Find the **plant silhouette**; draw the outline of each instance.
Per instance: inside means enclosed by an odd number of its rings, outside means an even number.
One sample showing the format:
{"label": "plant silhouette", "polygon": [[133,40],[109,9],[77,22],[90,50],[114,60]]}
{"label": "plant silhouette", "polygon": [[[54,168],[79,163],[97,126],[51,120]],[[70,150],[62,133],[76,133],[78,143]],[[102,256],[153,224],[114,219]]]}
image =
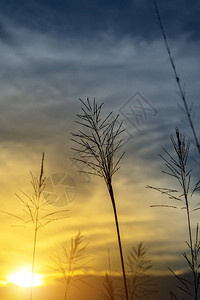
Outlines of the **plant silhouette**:
{"label": "plant silhouette", "polygon": [[160,13],[158,8],[157,1],[154,1],[154,4],[156,13],[163,38],[165,47],[166,48],[169,59],[172,69],[174,76],[178,89],[183,105],[183,108],[181,105],[180,107],[183,111],[184,112],[189,125],[191,129],[191,131],[194,141],[194,143],[198,151],[198,152],[200,156],[200,143],[199,141],[197,132],[192,118],[192,107],[189,107],[185,92],[184,87],[181,82],[180,76],[179,76],[175,62],[175,60],[172,55],[168,40],[163,23],[161,17]]}
{"label": "plant silhouette", "polygon": [[[200,249],[199,238],[199,234],[198,224],[196,225],[195,236],[196,237],[192,237],[191,223],[191,211],[200,209],[198,207],[194,208],[190,208],[191,202],[191,196],[199,190],[199,180],[193,188],[193,191],[189,194],[189,189],[191,186],[191,175],[184,172],[183,168],[186,167],[186,161],[184,161],[182,167],[181,165],[182,171],[177,169],[177,164],[175,167],[173,159],[171,160],[172,166],[166,162],[169,171],[169,175],[173,176],[177,179],[178,173],[174,169],[175,168],[180,174],[182,173],[184,179],[185,175],[185,181],[182,185],[182,189],[185,200],[185,204],[184,208],[187,212],[187,220],[189,236],[189,243],[187,243],[191,255],[190,259],[184,251],[183,255],[187,262],[192,272],[193,276],[193,284],[194,290],[192,294],[191,289],[192,283],[185,279],[178,276],[170,269],[173,274],[179,281],[180,286],[178,287],[186,293],[192,296],[196,299],[198,298],[198,292],[200,279],[198,270],[199,266],[198,258]],[[191,140],[193,140],[199,155],[200,155],[200,144],[197,131],[192,117],[192,105],[190,106],[187,99],[184,87],[181,81],[180,75],[178,73],[174,57],[173,57],[168,40],[168,39],[158,7],[157,2],[158,1],[154,1],[155,10],[162,35],[169,59],[170,64],[172,69],[179,93],[183,106],[179,105],[185,115],[186,119],[191,131]],[[179,201],[180,197],[175,197],[176,190],[168,189],[156,189],[167,195],[172,199]],[[179,137],[182,148],[183,149],[179,149],[184,156],[184,152],[188,154],[190,145],[189,140],[187,143],[188,149],[186,149],[184,143],[185,137]],[[172,292],[170,292],[170,296],[172,300],[177,299],[176,295]],[[175,151],[176,148],[172,140]],[[166,152],[170,159],[169,153]],[[170,206],[175,208],[178,206]],[[170,170],[170,166],[172,169]],[[175,171],[175,175],[173,172]]]}
{"label": "plant silhouette", "polygon": [[[175,139],[171,134],[171,141],[174,149],[175,155],[171,155],[164,147],[163,149],[167,157],[161,156],[165,163],[166,169],[163,173],[174,178],[179,186],[179,189],[160,188],[149,186],[148,187],[156,190],[165,195],[169,197],[169,199],[175,202],[175,205],[152,205],[152,207],[167,207],[176,209],[179,208],[185,210],[187,223],[189,241],[187,243],[190,253],[189,257],[184,251],[183,255],[190,269],[192,274],[192,278],[193,282],[182,278],[174,273],[170,268],[170,270],[173,274],[179,281],[179,288],[184,292],[192,297],[196,300],[198,299],[199,287],[200,280],[199,267],[199,259],[200,245],[199,240],[198,223],[196,227],[195,237],[192,236],[192,222],[191,213],[200,209],[200,203],[196,204],[192,202],[192,198],[194,194],[200,190],[200,179],[192,186],[192,175],[191,177],[192,170],[188,168],[188,158],[190,146],[190,141],[182,134],[176,128],[176,134]],[[174,297],[173,292],[170,297]]]}
{"label": "plant silhouette", "polygon": [[72,238],[70,243],[69,245],[66,241],[62,245],[62,255],[60,256],[54,255],[53,261],[57,266],[57,270],[61,272],[63,276],[61,279],[65,284],[64,300],[68,299],[69,294],[71,285],[75,286],[75,284],[78,280],[82,282],[82,277],[80,277],[80,274],[76,274],[77,272],[80,273],[84,274],[85,273],[86,265],[88,262],[86,260],[85,252],[87,245],[88,244],[83,244],[83,240],[84,236],[79,232],[78,231],[77,235]]}
{"label": "plant silhouette", "polygon": [[43,192],[45,188],[45,184],[46,178],[44,175],[44,154],[43,152],[41,163],[40,173],[38,177],[34,176],[31,171],[31,184],[33,188],[33,192],[30,196],[21,190],[21,196],[17,194],[16,195],[24,207],[23,211],[24,211],[27,217],[23,218],[8,212],[0,211],[16,218],[21,221],[25,224],[32,223],[34,233],[33,240],[33,246],[31,270],[31,281],[30,296],[30,300],[34,299],[33,298],[33,279],[35,267],[36,250],[37,246],[38,231],[43,228],[50,223],[67,217],[59,215],[69,211],[65,209],[63,210],[54,211],[50,208],[49,201],[47,201],[47,196]]}
{"label": "plant silhouette", "polygon": [[79,121],[75,121],[85,130],[81,130],[77,133],[72,133],[74,142],[80,147],[78,148],[72,148],[75,152],[79,154],[81,158],[74,158],[74,160],[81,162],[86,165],[89,169],[88,171],[80,171],[99,176],[104,179],[109,193],[113,208],[119,248],[121,262],[126,300],[129,300],[127,282],[126,278],[122,246],[115,198],[112,183],[113,175],[118,171],[120,162],[124,154],[123,152],[115,162],[114,156],[122,146],[122,139],[120,138],[122,131],[122,124],[117,125],[118,116],[112,119],[112,112],[102,119],[102,110],[103,102],[99,106],[94,99],[93,105],[90,102],[88,97],[86,103],[80,99],[83,106],[81,108],[82,114],[77,115]]}
{"label": "plant silhouette", "polygon": [[116,294],[114,285],[114,281],[112,275],[110,259],[110,254],[108,250],[108,257],[109,267],[109,271],[105,273],[103,284],[103,290],[102,295],[105,300],[115,300],[116,298]]}
{"label": "plant silhouette", "polygon": [[[132,300],[145,300],[149,298],[149,297],[157,292],[153,278],[147,273],[152,267],[151,261],[146,258],[147,249],[141,241],[136,247],[132,247],[127,256],[126,262],[127,268],[127,275],[126,273],[128,287],[129,299]],[[105,274],[104,278],[103,287],[104,288],[103,292],[103,296],[105,300],[114,300],[119,298],[122,300],[124,300],[124,296],[121,292],[121,288],[119,283],[114,283],[118,279],[118,275],[117,277],[112,276],[110,261],[110,255],[109,257],[109,271]],[[119,287],[119,291],[117,294],[117,287]]]}
{"label": "plant silhouette", "polygon": [[128,270],[127,275],[128,273],[129,292],[130,300],[133,300],[138,299],[142,300],[149,299],[147,298],[155,293],[156,293],[155,286],[155,285],[152,278],[151,277],[148,273],[148,272],[152,267],[151,261],[146,258],[147,247],[146,249],[143,244],[144,243],[139,243],[137,247],[133,247],[129,253],[128,256],[127,262]]}

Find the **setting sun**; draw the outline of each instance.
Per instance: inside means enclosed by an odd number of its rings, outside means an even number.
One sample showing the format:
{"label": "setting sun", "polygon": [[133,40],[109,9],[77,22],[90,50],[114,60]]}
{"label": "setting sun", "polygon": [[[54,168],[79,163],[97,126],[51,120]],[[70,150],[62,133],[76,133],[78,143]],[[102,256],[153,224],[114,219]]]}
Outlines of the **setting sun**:
{"label": "setting sun", "polygon": [[[23,270],[16,272],[12,274],[8,277],[8,282],[23,287],[31,287],[31,272],[25,271],[26,270]],[[33,279],[33,286],[38,286],[42,284],[42,276],[37,274],[34,274]]]}

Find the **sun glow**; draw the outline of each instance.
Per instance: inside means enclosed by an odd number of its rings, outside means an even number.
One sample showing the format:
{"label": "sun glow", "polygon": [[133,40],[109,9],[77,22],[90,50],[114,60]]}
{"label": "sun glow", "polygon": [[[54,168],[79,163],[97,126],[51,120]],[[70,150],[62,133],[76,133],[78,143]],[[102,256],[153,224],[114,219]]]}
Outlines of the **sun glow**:
{"label": "sun glow", "polygon": [[[8,282],[23,287],[27,287],[25,288],[31,287],[31,280],[32,276],[31,272],[30,272],[26,270],[21,270],[12,274],[8,277]],[[34,274],[33,277],[33,282],[32,286],[38,286],[42,284],[42,276],[37,274]]]}

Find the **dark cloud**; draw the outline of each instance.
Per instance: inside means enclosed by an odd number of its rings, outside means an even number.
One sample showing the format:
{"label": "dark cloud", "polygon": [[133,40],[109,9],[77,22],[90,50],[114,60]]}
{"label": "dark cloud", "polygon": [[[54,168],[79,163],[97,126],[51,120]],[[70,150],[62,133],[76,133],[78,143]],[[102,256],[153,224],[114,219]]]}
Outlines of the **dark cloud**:
{"label": "dark cloud", "polygon": [[[147,41],[141,38],[122,37],[117,39],[112,33],[101,33],[91,39],[84,37],[66,37],[62,40],[56,36],[33,31],[29,28],[14,27],[12,23],[6,22],[6,29],[15,42],[11,45],[2,39],[0,50],[1,66],[0,81],[1,93],[0,97],[1,103],[1,111],[5,113],[0,117],[2,139],[10,137],[16,139],[19,134],[23,132],[22,139],[26,142],[25,133],[27,128],[33,128],[33,132],[27,131],[27,139],[42,132],[35,125],[43,124],[43,137],[48,135],[48,128],[56,127],[58,131],[68,126],[72,128],[72,120],[78,109],[78,98],[95,97],[100,101],[105,102],[105,111],[114,110],[115,115],[119,113],[121,107],[133,93],[140,91],[155,108],[159,115],[149,121],[149,131],[156,132],[159,125],[159,131],[163,133],[169,131],[168,137],[174,125],[180,123],[179,110],[176,103],[180,100],[176,93],[176,86],[173,80],[172,74],[165,50],[160,40]],[[191,42],[189,48],[187,37],[182,37],[177,40],[172,40],[172,49],[177,59],[177,65],[183,75],[183,79],[189,81],[189,95],[193,100],[198,98],[198,69],[196,63],[199,51],[199,43]],[[132,151],[132,147],[139,150],[145,142],[145,131],[139,135],[136,143],[128,144],[127,153]],[[158,134],[154,143],[151,143],[151,147],[164,142],[166,138],[165,134]],[[140,151],[143,159],[149,159],[149,153]],[[130,131],[131,123],[125,121]],[[147,138],[151,138],[148,132]],[[12,133],[8,134],[9,129]]]}
{"label": "dark cloud", "polygon": [[[17,24],[23,27],[28,27],[34,30],[42,32],[47,32],[58,35],[62,38],[73,35],[86,35],[94,36],[99,32],[111,31],[116,36],[128,35],[137,36],[141,36],[146,39],[151,39],[159,36],[160,34],[154,9],[153,1],[149,1],[145,0],[141,1],[134,0],[124,1],[93,1],[89,0],[83,1],[42,1],[24,1],[1,1],[0,7],[1,11],[1,15],[8,19],[12,19],[13,24]],[[157,2],[169,35],[173,37],[178,36],[186,32],[194,39],[199,39],[200,20],[199,19],[200,6],[197,0],[191,6],[186,0],[182,1],[166,1],[162,0]],[[1,22],[0,32],[2,37],[6,38],[6,31],[3,22]]]}

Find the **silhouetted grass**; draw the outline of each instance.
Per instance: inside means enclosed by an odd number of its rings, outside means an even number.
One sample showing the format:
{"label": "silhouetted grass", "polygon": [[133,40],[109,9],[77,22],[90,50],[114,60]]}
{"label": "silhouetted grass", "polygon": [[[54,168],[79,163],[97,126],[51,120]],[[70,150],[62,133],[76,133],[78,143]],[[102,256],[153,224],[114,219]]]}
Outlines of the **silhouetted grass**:
{"label": "silhouetted grass", "polygon": [[108,272],[105,273],[103,284],[103,290],[102,295],[105,300],[115,300],[116,298],[116,294],[115,290],[114,281],[112,275],[110,259],[110,254],[108,251],[108,256],[109,268]]}
{"label": "silhouetted grass", "polygon": [[[149,297],[157,292],[154,281],[152,277],[148,272],[152,267],[151,261],[146,258],[147,248],[144,247],[143,243],[139,243],[136,247],[132,247],[127,256],[126,264],[127,266],[127,275],[126,273],[128,287],[129,299],[132,300],[144,300],[149,299]],[[110,263],[110,255],[109,258],[109,271],[105,275],[103,284],[104,290],[103,296],[105,300],[112,300],[119,299],[124,300],[124,296],[119,288],[120,286],[119,281],[117,285],[116,282],[117,278],[112,276],[111,268]],[[117,291],[117,286],[120,291]]]}
{"label": "silhouetted grass", "polygon": [[38,177],[35,177],[31,172],[31,184],[33,188],[33,192],[30,196],[21,190],[21,195],[16,195],[20,201],[23,205],[24,209],[22,210],[25,212],[26,216],[24,219],[14,214],[8,212],[0,211],[16,218],[21,221],[25,224],[32,223],[34,232],[33,239],[32,267],[31,285],[30,292],[30,300],[34,299],[33,298],[33,279],[35,267],[36,250],[37,246],[38,231],[42,228],[45,228],[45,226],[54,221],[60,220],[62,218],[66,218],[66,216],[59,216],[60,214],[69,211],[65,209],[63,210],[53,211],[49,205],[49,201],[47,201],[47,197],[44,193],[46,177],[44,175],[44,154],[43,152],[41,163],[40,173]]}
{"label": "silhouetted grass", "polygon": [[[200,180],[192,187],[191,184],[191,171],[188,165],[187,160],[189,153],[190,141],[186,140],[185,136],[180,134],[178,129],[176,132],[176,140],[171,135],[171,140],[175,151],[176,157],[172,157],[164,148],[167,158],[162,157],[168,170],[163,172],[174,178],[181,188],[180,193],[178,190],[166,188],[155,188],[160,192],[167,195],[170,199],[174,200],[176,204],[181,203],[185,206],[180,207],[186,211],[189,240],[187,243],[190,253],[190,258],[184,251],[183,255],[192,273],[193,282],[177,275],[170,269],[179,282],[178,288],[182,290],[185,294],[190,295],[194,300],[198,300],[200,278],[199,269],[200,266],[198,261],[200,252],[199,231],[197,223],[196,225],[195,236],[192,235],[192,221],[191,212],[199,209],[199,203],[195,208],[193,205],[191,199],[194,193],[200,190]],[[170,48],[167,36],[160,13],[158,8],[157,1],[154,1],[155,9],[165,46],[173,72],[183,106],[180,106],[184,113],[188,122],[191,132],[191,136],[197,149],[199,156],[200,154],[200,144],[192,116],[192,109],[189,105],[184,88],[177,70],[176,64]],[[172,292],[170,292],[171,300],[175,300],[179,298]],[[167,204],[161,206],[176,208],[181,206]],[[180,194],[177,196],[178,191]]]}
{"label": "silhouetted grass", "polygon": [[189,125],[191,129],[191,131],[194,141],[194,143],[198,151],[198,152],[200,156],[200,143],[199,141],[197,132],[193,121],[191,113],[192,113],[192,108],[190,107],[189,106],[184,87],[181,82],[180,76],[178,73],[174,57],[172,55],[167,36],[164,27],[158,7],[157,2],[158,1],[154,1],[155,9],[159,24],[163,38],[165,46],[166,49],[168,54],[170,63],[172,68],[175,80],[176,81],[179,92],[183,104],[183,108],[182,106],[180,106],[184,112]]}
{"label": "silhouetted grass", "polygon": [[115,161],[115,155],[122,145],[122,140],[120,137],[123,130],[121,129],[122,123],[118,127],[116,121],[117,123],[118,116],[111,120],[112,113],[108,114],[104,119],[102,116],[102,109],[103,103],[99,105],[94,101],[92,105],[90,102],[88,97],[86,103],[80,99],[83,106],[81,108],[83,114],[77,115],[78,119],[77,123],[83,128],[77,134],[73,133],[73,141],[77,144],[79,148],[71,148],[82,157],[73,159],[83,163],[89,168],[89,171],[81,171],[83,172],[99,176],[104,179],[109,193],[113,208],[117,233],[119,248],[122,269],[124,284],[124,289],[126,297],[126,300],[129,300],[127,282],[126,278],[123,254],[120,232],[117,211],[112,182],[113,175],[119,170],[119,163],[123,157],[124,153]]}
{"label": "silhouetted grass", "polygon": [[141,300],[146,300],[152,295],[156,293],[155,285],[153,280],[152,278],[148,273],[148,272],[152,267],[151,261],[146,258],[147,248],[144,247],[143,243],[139,243],[137,247],[133,247],[129,253],[128,255],[127,262],[128,270],[127,272],[128,276],[129,296],[130,300],[140,299]]}
{"label": "silhouetted grass", "polygon": [[177,275],[170,269],[181,285],[177,286],[184,292],[192,297],[196,300],[198,299],[198,295],[200,279],[198,257],[200,249],[198,234],[198,223],[196,229],[195,237],[192,236],[192,221],[191,214],[192,212],[200,209],[199,207],[200,203],[196,204],[198,205],[192,203],[192,197],[194,193],[200,190],[200,180],[193,185],[192,184],[192,177],[191,175],[192,171],[188,165],[188,158],[190,146],[190,141],[182,134],[176,128],[176,134],[175,139],[171,134],[171,140],[174,150],[175,154],[171,155],[164,147],[163,149],[165,153],[165,157],[161,155],[161,158],[164,160],[166,168],[163,172],[167,175],[173,177],[180,189],[160,188],[149,186],[147,187],[154,189],[167,196],[176,204],[174,205],[153,205],[153,207],[158,207],[162,206],[169,207],[175,209],[179,208],[186,211],[186,218],[188,231],[188,235],[189,241],[186,243],[190,251],[190,257],[184,251],[183,255],[192,273],[193,282],[183,279]]}
{"label": "silhouetted grass", "polygon": [[62,255],[60,256],[54,255],[53,261],[57,266],[57,271],[61,272],[63,277],[60,279],[64,282],[65,286],[64,298],[63,299],[65,300],[69,298],[70,289],[71,285],[76,287],[76,281],[83,282],[80,274],[76,274],[77,272],[80,273],[85,274],[87,261],[86,260],[85,249],[86,251],[87,244],[83,244],[83,240],[84,236],[79,232],[78,231],[77,235],[72,238],[70,243],[66,242],[65,241],[62,245]]}

